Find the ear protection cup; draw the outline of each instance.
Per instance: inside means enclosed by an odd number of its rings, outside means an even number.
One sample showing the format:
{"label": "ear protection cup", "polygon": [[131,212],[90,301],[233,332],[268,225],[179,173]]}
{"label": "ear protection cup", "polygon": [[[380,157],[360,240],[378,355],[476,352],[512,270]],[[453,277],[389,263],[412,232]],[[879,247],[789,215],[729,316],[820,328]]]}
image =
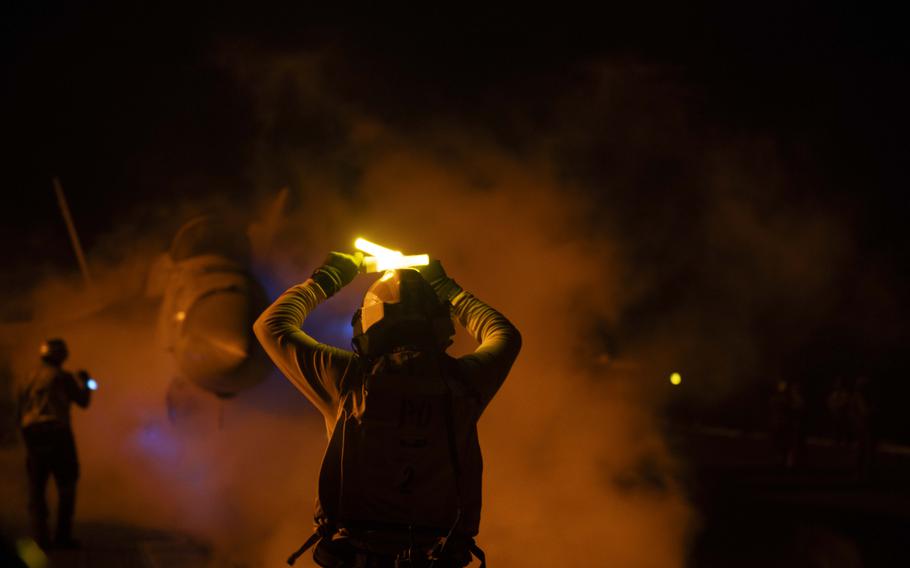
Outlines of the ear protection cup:
{"label": "ear protection cup", "polygon": [[433,319],[432,323],[434,339],[436,340],[436,344],[441,346],[446,347],[452,343],[451,338],[455,333],[455,329],[451,317],[438,317]]}

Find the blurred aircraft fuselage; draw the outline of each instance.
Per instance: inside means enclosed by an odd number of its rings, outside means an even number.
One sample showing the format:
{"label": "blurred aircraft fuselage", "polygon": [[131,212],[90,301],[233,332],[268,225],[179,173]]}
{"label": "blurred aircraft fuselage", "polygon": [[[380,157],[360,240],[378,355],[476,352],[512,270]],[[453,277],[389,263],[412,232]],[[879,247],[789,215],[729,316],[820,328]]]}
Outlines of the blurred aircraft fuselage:
{"label": "blurred aircraft fuselage", "polygon": [[159,337],[174,359],[178,372],[177,381],[187,381],[221,398],[227,398],[262,381],[268,373],[268,362],[252,333],[252,323],[267,304],[264,290],[249,270],[249,245],[245,233],[233,230],[212,217],[206,216],[191,220],[178,232],[168,254],[169,260],[158,324]]}

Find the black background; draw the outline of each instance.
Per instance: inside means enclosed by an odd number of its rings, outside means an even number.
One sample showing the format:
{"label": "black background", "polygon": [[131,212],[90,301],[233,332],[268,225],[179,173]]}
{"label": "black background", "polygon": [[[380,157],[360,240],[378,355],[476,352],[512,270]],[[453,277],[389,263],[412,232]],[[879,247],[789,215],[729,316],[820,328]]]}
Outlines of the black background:
{"label": "black background", "polygon": [[[559,128],[547,104],[578,79],[572,64],[600,59],[644,62],[670,70],[689,88],[704,132],[746,133],[778,139],[789,182],[787,199],[807,211],[816,206],[836,211],[858,253],[855,271],[838,282],[838,310],[825,312],[808,339],[795,344],[779,341],[786,316],[758,317],[755,334],[776,368],[790,368],[794,374],[829,376],[839,367],[876,377],[892,434],[908,436],[902,416],[910,368],[904,355],[907,275],[906,134],[908,125],[907,36],[895,14],[827,3],[708,7],[647,5],[636,9],[608,7],[588,13],[563,4],[540,8],[414,9],[399,6],[326,15],[319,5],[300,3],[237,10],[214,4],[175,9],[132,5],[18,3],[4,16],[3,94],[5,154],[2,252],[5,266],[2,286],[12,292],[48,274],[77,268],[50,189],[52,176],[61,177],[87,250],[125,218],[158,223],[162,212],[147,205],[170,202],[193,193],[217,192],[229,199],[245,200],[255,182],[249,163],[250,141],[260,135],[251,100],[214,56],[226,44],[276,51],[331,50],[335,55],[335,87],[402,132],[417,131],[428,116],[482,125],[500,144],[520,152],[528,133]],[[697,261],[667,278],[684,276],[696,284],[686,293],[670,292],[629,308],[626,320],[657,317],[683,304],[695,306],[708,278]],[[681,215],[697,214],[698,202],[683,202],[661,192],[659,180],[619,205],[639,219],[658,201],[682,208]],[[581,180],[608,178],[594,144],[575,151],[567,144],[562,164]],[[877,336],[875,291],[863,291],[863,273],[885,274],[883,289],[894,298],[881,318],[888,332]],[[661,256],[647,244],[635,245],[638,223],[628,226],[629,245],[644,263],[661,263]],[[704,245],[680,225],[677,247],[694,249]],[[296,126],[331,136],[331,126],[303,122]],[[686,175],[671,168],[663,176]]]}

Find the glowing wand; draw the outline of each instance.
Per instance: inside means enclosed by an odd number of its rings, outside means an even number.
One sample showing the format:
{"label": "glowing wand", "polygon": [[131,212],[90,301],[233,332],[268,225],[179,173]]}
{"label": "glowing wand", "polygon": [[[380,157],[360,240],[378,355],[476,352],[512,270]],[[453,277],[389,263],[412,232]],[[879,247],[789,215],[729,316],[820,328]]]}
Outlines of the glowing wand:
{"label": "glowing wand", "polygon": [[359,250],[371,255],[364,259],[364,272],[370,273],[425,265],[429,264],[429,257],[427,254],[415,255],[403,255],[400,251],[396,251],[371,242],[359,237],[355,242],[355,247]]}

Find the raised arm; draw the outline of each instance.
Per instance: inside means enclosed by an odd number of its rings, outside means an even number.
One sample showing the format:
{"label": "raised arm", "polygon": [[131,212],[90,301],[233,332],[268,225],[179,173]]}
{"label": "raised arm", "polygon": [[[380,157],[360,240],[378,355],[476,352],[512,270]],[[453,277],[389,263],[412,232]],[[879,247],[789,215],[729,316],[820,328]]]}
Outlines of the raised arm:
{"label": "raised arm", "polygon": [[89,374],[84,369],[77,372],[77,378],[67,372],[64,377],[67,393],[71,401],[83,408],[87,408],[91,400],[91,391],[88,387]]}
{"label": "raised arm", "polygon": [[483,408],[487,405],[504,382],[521,348],[521,335],[515,326],[503,315],[468,292],[464,291],[455,281],[447,276],[438,261],[434,261],[428,266],[421,269],[421,273],[431,284],[439,297],[451,305],[455,316],[480,345],[472,354],[461,357],[459,363],[465,371],[465,376],[481,396]]}
{"label": "raised arm", "polygon": [[356,357],[352,352],[322,344],[302,331],[301,326],[306,318],[317,305],[333,295],[353,279],[357,272],[362,257],[331,253],[323,266],[316,269],[310,279],[287,290],[261,314],[254,324],[254,332],[266,352],[281,371],[322,413],[329,427],[334,424],[340,395],[340,384],[356,363]]}

